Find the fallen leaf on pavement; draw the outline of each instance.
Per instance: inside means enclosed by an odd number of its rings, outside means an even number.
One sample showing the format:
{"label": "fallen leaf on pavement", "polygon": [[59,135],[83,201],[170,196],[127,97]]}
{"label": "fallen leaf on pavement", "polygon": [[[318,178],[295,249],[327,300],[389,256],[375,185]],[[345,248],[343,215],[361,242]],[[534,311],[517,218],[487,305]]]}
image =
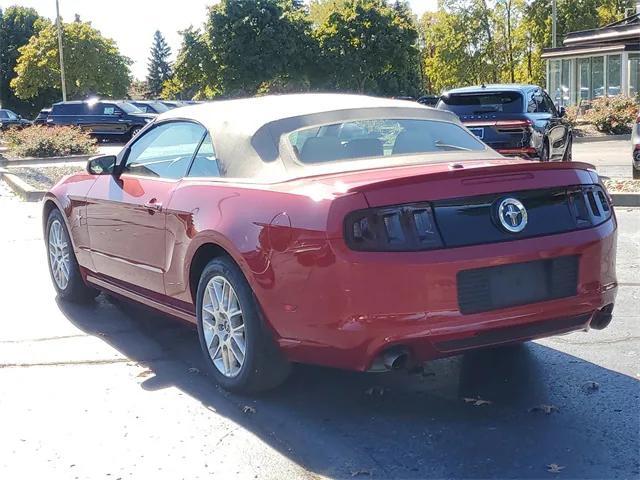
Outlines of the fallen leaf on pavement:
{"label": "fallen leaf on pavement", "polygon": [[553,463],[548,465],[547,466],[547,471],[551,473],[558,473],[562,471],[566,467]]}
{"label": "fallen leaf on pavement", "polygon": [[600,387],[598,383],[594,381],[588,381],[583,385],[584,389],[590,392],[596,391],[599,390],[599,386]]}
{"label": "fallen leaf on pavement", "polygon": [[370,476],[371,474],[371,472],[367,470],[355,470],[357,471],[352,471],[351,474],[352,477],[361,476]]}
{"label": "fallen leaf on pavement", "polygon": [[478,398],[474,398],[464,397],[463,400],[467,403],[471,403],[475,406],[491,405],[493,402],[488,400],[484,400],[479,397]]}
{"label": "fallen leaf on pavement", "polygon": [[254,414],[256,413],[256,409],[250,406],[244,406],[243,411],[243,413],[247,414],[249,413]]}
{"label": "fallen leaf on pavement", "polygon": [[153,372],[149,369],[147,369],[141,372],[136,376],[139,378],[143,378],[148,376],[152,374]]}
{"label": "fallen leaf on pavement", "polygon": [[554,405],[550,405],[543,404],[536,406],[529,409],[529,412],[543,412],[548,415],[549,415],[554,412],[558,412],[560,410]]}

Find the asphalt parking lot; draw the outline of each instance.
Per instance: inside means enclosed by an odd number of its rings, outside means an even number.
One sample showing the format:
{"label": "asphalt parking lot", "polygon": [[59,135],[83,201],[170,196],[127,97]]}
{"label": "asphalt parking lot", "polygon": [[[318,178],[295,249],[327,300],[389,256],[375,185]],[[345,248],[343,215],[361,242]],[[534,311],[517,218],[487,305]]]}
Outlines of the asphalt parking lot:
{"label": "asphalt parking lot", "polygon": [[547,339],[518,347],[482,352],[429,363],[424,373],[360,374],[300,365],[282,389],[255,398],[232,395],[217,388],[205,375],[194,329],[135,306],[100,295],[95,305],[79,306],[56,301],[47,271],[38,204],[20,202],[0,183],[0,453],[0,479],[102,478],[274,478],[639,478],[640,441],[640,209],[618,209],[619,229],[618,263],[619,293],[613,321],[609,329]]}
{"label": "asphalt parking lot", "polygon": [[573,160],[586,162],[595,165],[600,175],[612,178],[632,178],[631,143],[630,139],[625,140],[613,140],[592,142],[574,143],[573,148]]}

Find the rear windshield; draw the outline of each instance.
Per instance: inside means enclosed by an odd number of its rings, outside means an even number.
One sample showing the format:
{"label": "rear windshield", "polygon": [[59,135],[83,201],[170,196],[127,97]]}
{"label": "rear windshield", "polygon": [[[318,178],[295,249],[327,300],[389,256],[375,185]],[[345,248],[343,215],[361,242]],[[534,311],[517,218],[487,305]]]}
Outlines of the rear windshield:
{"label": "rear windshield", "polygon": [[460,94],[452,94],[442,97],[438,106],[439,109],[448,110],[459,115],[478,115],[490,113],[519,113],[523,112],[523,102],[522,95],[518,92],[510,92],[505,92],[470,93]]}
{"label": "rear windshield", "polygon": [[474,136],[455,123],[432,120],[398,119],[375,119],[344,122],[299,130],[289,134],[289,140],[300,162],[307,164],[328,162],[347,161],[364,158],[396,157],[403,155],[417,155],[436,152],[455,151],[484,151],[486,146]]}

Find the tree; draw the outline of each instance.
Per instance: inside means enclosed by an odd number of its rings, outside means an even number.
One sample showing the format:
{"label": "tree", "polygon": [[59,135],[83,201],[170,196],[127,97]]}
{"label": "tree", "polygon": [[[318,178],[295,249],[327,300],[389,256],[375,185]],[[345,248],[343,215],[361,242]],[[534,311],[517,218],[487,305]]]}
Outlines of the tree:
{"label": "tree", "polygon": [[344,7],[348,0],[311,0],[309,6],[309,18],[314,25],[317,26],[321,25],[326,22],[332,13]]}
{"label": "tree", "polygon": [[200,30],[190,27],[181,32],[182,42],[174,67],[173,76],[164,82],[161,98],[194,99],[202,99],[211,98],[220,93],[216,86],[217,84],[213,74],[216,68],[214,60],[205,36]]}
{"label": "tree", "polygon": [[420,89],[420,76],[417,44],[418,34],[405,2],[397,2],[392,6],[384,0],[348,0],[328,17],[315,31],[321,51],[320,64],[325,66],[324,73],[326,86],[333,89],[388,95],[415,95]]}
{"label": "tree", "polygon": [[479,83],[483,81],[496,81],[499,68],[496,64],[496,57],[487,53],[493,50],[486,36],[486,28],[481,17],[472,15],[469,11],[457,12],[450,12],[443,9],[435,13],[426,13],[421,20],[421,24],[424,46],[423,55],[424,69],[431,91],[438,93],[445,89]]}
{"label": "tree", "polygon": [[160,31],[155,31],[153,42],[151,49],[151,55],[149,59],[147,81],[149,91],[148,94],[150,98],[156,98],[161,94],[164,82],[168,80],[171,76],[171,65],[168,61],[172,51]]}
{"label": "tree", "polygon": [[[87,22],[73,22],[63,24],[66,87],[69,98],[83,98],[89,95],[124,97],[131,82],[129,68],[131,60],[121,55],[114,41],[104,37]],[[48,24],[30,39],[28,43],[19,49],[20,54],[15,71],[18,75],[10,82],[18,98],[31,99],[52,86],[59,95],[61,91],[57,32],[55,26]]]}
{"label": "tree", "polygon": [[142,100],[147,98],[151,95],[149,93],[149,88],[146,80],[137,80],[133,79],[131,83],[128,90],[127,95],[128,98],[134,100]]}
{"label": "tree", "polygon": [[314,60],[315,48],[310,33],[311,26],[301,0],[223,0],[218,4],[210,8],[208,21],[205,28],[206,40],[211,55],[215,62],[216,72],[206,71],[209,88],[227,95],[253,95],[266,84],[277,79],[281,82],[302,82],[308,77],[311,64]]}
{"label": "tree", "polygon": [[19,54],[19,48],[25,45],[33,35],[37,33],[40,28],[46,25],[46,21],[32,8],[14,6],[7,8],[4,12],[0,11],[0,105],[4,108],[9,108],[24,113],[31,109],[29,105],[23,105],[15,96],[10,88],[10,81],[14,75],[14,71]]}

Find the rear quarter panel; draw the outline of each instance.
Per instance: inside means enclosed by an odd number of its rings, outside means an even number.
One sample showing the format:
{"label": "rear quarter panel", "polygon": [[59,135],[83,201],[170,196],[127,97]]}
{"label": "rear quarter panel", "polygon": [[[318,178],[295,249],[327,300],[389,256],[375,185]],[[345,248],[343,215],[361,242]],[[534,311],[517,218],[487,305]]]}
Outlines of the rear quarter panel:
{"label": "rear quarter panel", "polygon": [[[328,245],[327,234],[329,211],[349,202],[356,208],[367,207],[361,194],[345,195],[346,202],[333,202],[334,197],[326,192],[322,193],[315,189],[309,190],[235,184],[208,181],[184,180],[176,188],[167,211],[167,271],[165,284],[168,296],[182,308],[193,311],[193,292],[198,286],[189,284],[189,274],[192,260],[199,248],[206,244],[214,244],[223,248],[240,267],[252,288],[271,327],[279,337],[297,336],[301,333],[292,313],[297,308],[288,301],[303,292],[309,277],[315,269],[334,262]],[[318,290],[313,295],[321,296],[326,294]]]}

